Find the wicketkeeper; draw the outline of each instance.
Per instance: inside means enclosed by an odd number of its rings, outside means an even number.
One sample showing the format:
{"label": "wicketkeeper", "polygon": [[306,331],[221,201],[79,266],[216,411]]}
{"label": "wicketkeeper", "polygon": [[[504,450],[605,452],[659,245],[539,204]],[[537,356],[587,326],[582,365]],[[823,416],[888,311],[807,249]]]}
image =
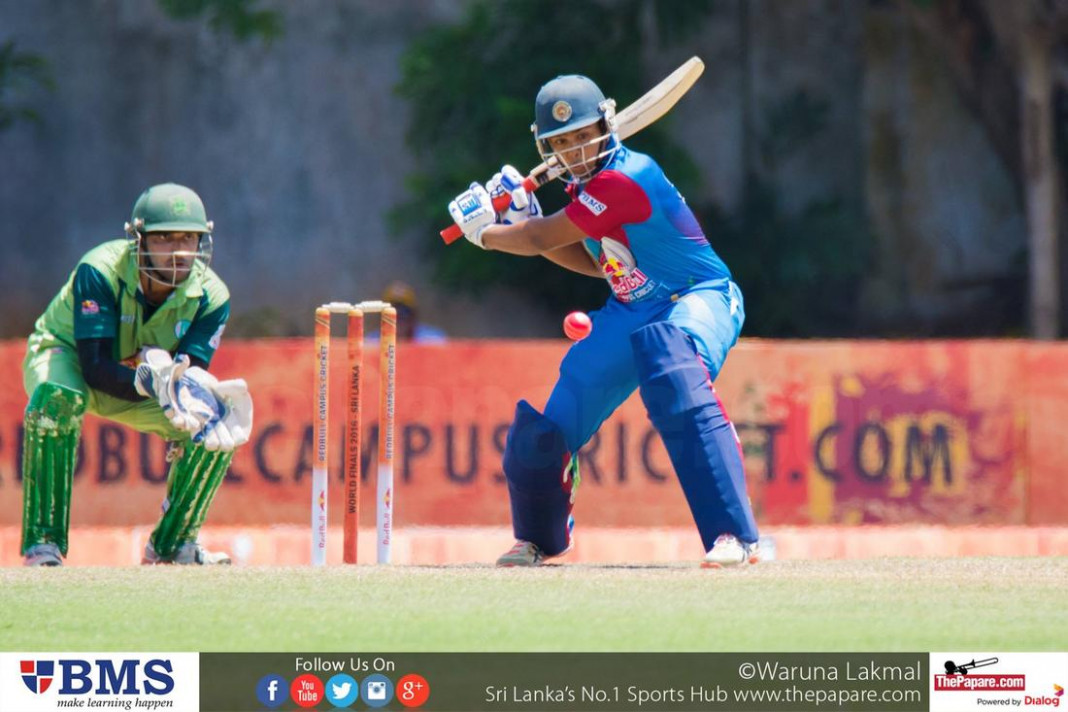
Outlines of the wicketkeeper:
{"label": "wicketkeeper", "polygon": [[[614,103],[586,76],[560,76],[542,87],[535,100],[534,140],[542,159],[559,161],[572,203],[552,216],[543,216],[537,200],[522,187],[522,175],[507,165],[484,187],[476,183],[448,206],[452,216],[472,245],[519,255],[540,255],[574,271],[607,279],[612,292],[604,308],[592,314],[592,335],[572,346],[561,364],[559,378],[542,413],[520,400],[506,443],[503,466],[509,489],[516,545],[497,561],[502,566],[536,565],[571,548],[572,507],[579,478],[576,453],[636,388],[668,451],[706,550],[705,565],[716,567],[756,561],[758,533],[748,498],[739,441],[712,385],[741,330],[744,314],[742,295],[726,265],[713,250],[688,205],[652,158],[625,148],[614,131]],[[512,203],[502,214],[495,213],[491,198],[507,191]]]}
{"label": "wicketkeeper", "polygon": [[67,553],[71,488],[83,416],[88,412],[167,439],[169,468],[162,517],[146,543],[142,563],[230,564],[229,555],[205,551],[197,542],[198,533],[237,447],[247,442],[252,429],[253,405],[244,379],[219,381],[206,370],[220,342],[230,312],[228,288],[209,267],[212,250],[212,224],[198,195],[187,187],[169,183],[147,188],[135,202],[125,238],[105,242],[86,254],[35,325],[24,363],[24,385],[30,400],[25,412],[22,551],[26,565],[59,566]]}

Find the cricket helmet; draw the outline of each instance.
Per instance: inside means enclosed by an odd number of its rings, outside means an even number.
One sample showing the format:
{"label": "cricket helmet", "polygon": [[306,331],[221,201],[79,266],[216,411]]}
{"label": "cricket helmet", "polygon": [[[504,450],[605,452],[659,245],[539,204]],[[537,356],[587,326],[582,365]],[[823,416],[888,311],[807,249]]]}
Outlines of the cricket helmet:
{"label": "cricket helmet", "polygon": [[163,257],[173,259],[189,256],[195,259],[194,269],[204,270],[210,262],[213,251],[213,222],[207,219],[203,202],[196,192],[187,187],[173,183],[164,183],[147,188],[136,200],[125,228],[131,250],[137,257],[139,270],[153,280],[174,287],[188,276],[179,279],[174,276],[169,280],[161,278],[152,253],[148,251],[144,236],[149,233],[179,232],[196,233],[200,235],[196,252],[168,252]]}
{"label": "cricket helmet", "polygon": [[[615,102],[611,99],[606,99],[599,87],[590,78],[580,75],[561,75],[542,86],[535,99],[535,122],[531,126],[539,153],[545,159],[554,156],[573,178],[570,182],[585,182],[618,151],[619,144],[615,134]],[[595,124],[599,124],[602,134],[586,145],[605,143],[599,150],[596,157],[597,165],[592,171],[579,172],[579,164],[569,165],[560,154],[554,151],[547,139]]]}
{"label": "cricket helmet", "polygon": [[207,219],[204,205],[197,193],[187,187],[172,183],[166,183],[150,187],[142,193],[134,204],[130,222],[140,233],[157,232],[187,232],[208,233],[212,232],[212,223]]}

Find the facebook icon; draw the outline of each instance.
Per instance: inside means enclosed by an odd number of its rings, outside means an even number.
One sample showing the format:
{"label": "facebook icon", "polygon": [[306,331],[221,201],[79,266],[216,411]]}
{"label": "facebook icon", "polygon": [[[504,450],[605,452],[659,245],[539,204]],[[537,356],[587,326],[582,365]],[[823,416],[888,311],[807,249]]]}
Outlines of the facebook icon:
{"label": "facebook icon", "polygon": [[289,698],[288,683],[285,678],[275,674],[268,674],[258,682],[256,690],[257,697],[261,704],[268,708],[272,709],[278,707]]}

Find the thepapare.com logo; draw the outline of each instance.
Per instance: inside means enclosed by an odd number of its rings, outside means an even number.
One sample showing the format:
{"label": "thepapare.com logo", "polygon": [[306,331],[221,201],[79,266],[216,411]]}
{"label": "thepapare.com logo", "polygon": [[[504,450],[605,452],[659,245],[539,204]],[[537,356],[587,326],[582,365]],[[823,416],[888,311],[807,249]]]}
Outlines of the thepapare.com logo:
{"label": "thepapare.com logo", "polygon": [[54,660],[20,660],[20,672],[24,683],[31,692],[40,695],[53,691],[60,696],[101,695],[167,695],[174,690],[173,664],[167,659],[95,659],[62,658]]}

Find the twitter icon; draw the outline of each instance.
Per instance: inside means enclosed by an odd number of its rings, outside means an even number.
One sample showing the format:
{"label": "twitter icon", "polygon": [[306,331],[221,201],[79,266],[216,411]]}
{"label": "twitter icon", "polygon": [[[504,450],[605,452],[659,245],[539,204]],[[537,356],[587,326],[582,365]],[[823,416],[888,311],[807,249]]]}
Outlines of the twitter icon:
{"label": "twitter icon", "polygon": [[342,708],[350,706],[359,699],[359,685],[353,677],[347,674],[342,673],[334,676],[329,679],[326,684],[325,693],[326,698],[335,708]]}

